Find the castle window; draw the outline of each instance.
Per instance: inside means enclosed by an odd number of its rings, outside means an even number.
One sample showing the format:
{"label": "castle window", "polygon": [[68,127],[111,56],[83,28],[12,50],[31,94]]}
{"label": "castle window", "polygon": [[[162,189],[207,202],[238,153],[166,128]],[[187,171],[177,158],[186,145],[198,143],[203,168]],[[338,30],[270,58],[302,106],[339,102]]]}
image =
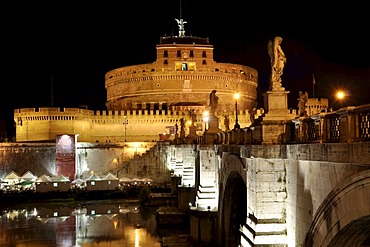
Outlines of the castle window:
{"label": "castle window", "polygon": [[192,49],[190,52],[190,57],[194,57],[194,51]]}
{"label": "castle window", "polygon": [[164,60],[164,64],[167,65],[168,64],[168,60]]}
{"label": "castle window", "polygon": [[203,60],[202,63],[204,65],[208,64],[207,63],[206,60]]}
{"label": "castle window", "polygon": [[195,71],[195,69],[196,63],[194,62],[189,62],[188,65],[188,70],[191,71]]}
{"label": "castle window", "polygon": [[168,51],[166,50],[164,50],[164,54],[163,55],[164,57],[168,57]]}
{"label": "castle window", "polygon": [[202,57],[205,58],[207,57],[206,51],[203,51],[202,53]]}
{"label": "castle window", "polygon": [[183,71],[187,71],[188,70],[188,66],[187,63],[182,63],[181,71],[182,70]]}
{"label": "castle window", "polygon": [[175,62],[175,70],[178,71],[183,71],[194,70],[195,68],[195,63],[188,63],[190,64],[186,63],[180,62]]}
{"label": "castle window", "polygon": [[177,57],[181,57],[181,50],[177,50]]}

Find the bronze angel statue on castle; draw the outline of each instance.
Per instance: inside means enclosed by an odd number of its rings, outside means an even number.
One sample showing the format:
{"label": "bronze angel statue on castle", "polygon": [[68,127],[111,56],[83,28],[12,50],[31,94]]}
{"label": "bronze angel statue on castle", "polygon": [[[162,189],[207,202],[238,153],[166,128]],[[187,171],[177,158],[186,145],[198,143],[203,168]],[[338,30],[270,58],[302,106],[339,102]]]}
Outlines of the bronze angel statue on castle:
{"label": "bronze angel statue on castle", "polygon": [[268,44],[268,51],[271,61],[271,69],[270,86],[270,90],[273,91],[282,91],[286,90],[282,87],[281,81],[281,77],[283,73],[283,69],[287,60],[285,55],[280,45],[281,44],[283,39],[280,37],[275,37],[274,39],[269,41]]}

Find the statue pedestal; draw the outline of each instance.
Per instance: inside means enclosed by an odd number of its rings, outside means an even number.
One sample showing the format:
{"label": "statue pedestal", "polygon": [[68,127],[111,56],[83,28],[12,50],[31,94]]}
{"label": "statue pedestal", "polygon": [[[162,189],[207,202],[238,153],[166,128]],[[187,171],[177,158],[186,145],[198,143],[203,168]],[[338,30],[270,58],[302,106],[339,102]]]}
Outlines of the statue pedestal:
{"label": "statue pedestal", "polygon": [[181,139],[185,138],[185,130],[181,129],[180,132],[180,138],[183,138]]}
{"label": "statue pedestal", "polygon": [[263,132],[262,142],[265,144],[274,144],[285,143],[287,128],[287,122],[296,117],[296,113],[291,113],[288,107],[288,95],[289,91],[267,91],[264,96],[265,106],[266,113],[262,121],[262,134]]}
{"label": "statue pedestal", "polygon": [[186,143],[192,143],[197,141],[198,136],[196,132],[196,126],[190,126],[189,130],[189,134],[186,137]]}
{"label": "statue pedestal", "polygon": [[288,102],[288,95],[290,91],[267,91],[264,95],[264,103],[265,107],[266,115],[268,114],[272,116],[276,116],[283,117],[287,115],[289,115]]}
{"label": "statue pedestal", "polygon": [[213,144],[214,142],[217,138],[217,134],[222,132],[222,130],[218,127],[219,121],[219,120],[215,115],[210,115],[208,125],[209,126],[207,130],[204,132],[203,137],[204,139],[203,143],[206,144]]}
{"label": "statue pedestal", "polygon": [[197,133],[196,132],[196,126],[190,126],[189,131],[189,133],[187,137],[188,139],[189,137],[192,138],[198,137]]}
{"label": "statue pedestal", "polygon": [[209,128],[208,126],[207,132],[218,133],[222,132],[222,130],[218,127],[219,123],[219,118],[218,118],[214,115],[210,115],[208,123]]}

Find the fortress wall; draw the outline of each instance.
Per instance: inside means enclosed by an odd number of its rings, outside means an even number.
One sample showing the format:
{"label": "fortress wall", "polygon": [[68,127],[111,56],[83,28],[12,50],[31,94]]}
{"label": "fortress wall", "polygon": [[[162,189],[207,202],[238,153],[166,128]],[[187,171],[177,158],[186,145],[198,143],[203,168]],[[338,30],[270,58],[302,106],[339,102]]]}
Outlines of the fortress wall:
{"label": "fortress wall", "polygon": [[[109,172],[121,167],[130,159],[134,158],[135,153],[137,159],[146,154],[147,150],[151,150],[156,143],[139,143],[136,147],[136,143],[116,144],[99,144],[78,142],[76,156],[76,171],[79,175],[83,175],[86,179],[92,171],[98,175],[105,175]],[[56,169],[55,164],[55,141],[48,143],[0,143],[0,178],[4,177],[12,171],[14,171],[20,176],[29,170],[38,177],[46,174],[51,176],[55,176]],[[148,171],[157,171],[158,162],[152,163],[153,159],[147,159],[144,163]],[[137,173],[131,174],[125,174],[125,176],[133,177],[137,177]],[[130,169],[135,171],[138,169]]]}
{"label": "fortress wall", "polygon": [[13,143],[0,143],[0,178],[2,178],[12,171],[15,171],[20,177],[29,170],[35,175],[40,176],[44,174],[51,175],[55,173],[55,143],[48,143],[26,144],[21,143],[17,144]]}
{"label": "fortress wall", "polygon": [[171,148],[172,146],[165,142],[160,142],[159,145],[152,146],[151,148],[144,153],[140,153],[139,155],[135,156],[130,160],[129,164],[123,166],[122,169],[118,170],[117,175],[119,177],[128,177],[132,178],[137,177],[141,177],[150,178],[158,182],[165,183],[169,183],[171,180],[171,175],[169,170],[168,163],[171,159]]}
{"label": "fortress wall", "polygon": [[223,110],[229,111],[234,108],[234,103],[233,94],[240,91],[239,108],[243,110],[250,109],[256,106],[257,90],[257,82],[246,79],[246,75],[240,78],[240,73],[234,77],[227,77],[217,74],[211,76],[201,75],[181,75],[182,72],[177,72],[177,75],[155,76],[151,76],[149,81],[144,78],[138,79],[127,78],[116,82],[111,87],[107,88],[107,107],[113,109],[124,109],[135,108],[137,103],[143,104],[146,103],[158,103],[167,102],[168,105],[178,102],[196,102],[204,106],[208,105],[209,94],[213,89],[217,89],[219,100],[219,108]]}
{"label": "fortress wall", "polygon": [[[56,135],[65,134],[78,134],[78,140],[81,142],[117,143],[125,140],[130,141],[159,141],[159,135],[164,133],[170,134],[169,130],[177,125],[180,130],[180,119],[184,118],[186,122],[191,120],[188,109],[184,109],[184,111],[145,110],[117,111],[95,111],[82,109],[66,108],[62,111],[58,108],[44,108],[40,110],[33,108],[15,110],[14,120],[16,123],[16,142],[39,141],[54,141]],[[219,127],[225,131],[224,119],[224,115],[228,115],[230,122],[230,129],[235,123],[235,108],[234,111],[226,112],[215,112],[219,119]],[[205,128],[204,116],[202,110],[195,110],[196,118],[197,134],[201,136]],[[238,120],[241,127],[246,127],[250,125],[250,115],[248,111],[239,110],[238,113]],[[186,135],[189,134],[189,126],[185,126]]]}
{"label": "fortress wall", "polygon": [[[118,80],[121,81],[127,79],[133,78],[142,80],[146,80],[151,79],[155,76],[164,76],[172,71],[175,72],[175,67],[171,65],[167,66],[154,62],[156,63],[127,66],[120,68],[115,69],[110,71],[105,74],[105,78],[106,86],[113,84]],[[225,63],[218,63],[216,62],[209,65],[205,65],[197,66],[197,75],[190,79],[195,79],[194,77],[200,78],[204,72],[206,74],[212,73],[214,75],[221,75],[229,77],[242,78],[248,77],[248,79],[257,83],[258,75],[257,71],[255,69],[248,66],[235,64]],[[169,79],[168,77],[166,78],[157,78],[163,80]],[[171,77],[174,75],[170,75]]]}
{"label": "fortress wall", "polygon": [[77,158],[79,166],[78,165],[77,173],[86,177],[90,176],[91,172],[93,172],[99,176],[102,176],[122,165],[125,160],[129,159],[128,154],[124,149],[125,149],[123,145],[100,145],[88,143],[79,143],[77,150]]}
{"label": "fortress wall", "polygon": [[167,65],[158,60],[152,64],[148,64],[129,66],[113,70],[106,73],[105,80],[107,95],[107,107],[110,109],[125,109],[136,108],[136,104],[151,103],[161,103],[165,102],[169,105],[179,102],[196,102],[206,107],[210,92],[215,89],[218,91],[219,101],[219,107],[223,110],[229,111],[234,108],[233,93],[238,92],[242,94],[239,100],[239,107],[244,110],[256,107],[257,90],[258,82],[258,74],[256,70],[250,67],[242,65],[226,63],[219,63],[212,61],[202,64],[203,59],[193,60],[188,60],[198,65],[193,70],[183,71],[175,66],[175,61],[178,60],[175,54],[173,58],[165,58],[169,61]]}

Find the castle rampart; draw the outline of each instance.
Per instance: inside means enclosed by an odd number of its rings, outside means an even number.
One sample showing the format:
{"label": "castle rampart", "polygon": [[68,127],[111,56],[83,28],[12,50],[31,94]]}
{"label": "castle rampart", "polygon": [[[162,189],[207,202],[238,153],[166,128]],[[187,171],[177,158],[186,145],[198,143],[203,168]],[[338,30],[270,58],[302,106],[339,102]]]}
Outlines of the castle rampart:
{"label": "castle rampart", "polygon": [[[16,142],[43,141],[55,141],[55,136],[62,134],[78,134],[78,140],[82,142],[88,142],[115,143],[127,141],[141,141],[151,142],[159,140],[159,135],[165,133],[169,135],[174,134],[176,124],[180,128],[180,121],[182,118],[187,122],[191,120],[189,113],[189,108],[182,111],[160,110],[146,110],[96,111],[84,109],[73,108],[69,108],[47,107],[49,108],[34,108],[16,109],[14,112],[14,120],[16,124]],[[224,121],[225,115],[229,116],[229,126],[231,129],[235,122],[235,110],[229,112],[221,111],[215,112],[219,119],[219,127],[223,130],[227,130]],[[203,115],[204,110],[194,110],[196,116],[194,125],[197,127],[197,134],[202,135],[206,127],[206,122]],[[246,127],[250,125],[250,115],[248,111],[239,110],[238,113],[238,121],[242,127]],[[189,134],[189,126],[185,126],[186,135]]]}

